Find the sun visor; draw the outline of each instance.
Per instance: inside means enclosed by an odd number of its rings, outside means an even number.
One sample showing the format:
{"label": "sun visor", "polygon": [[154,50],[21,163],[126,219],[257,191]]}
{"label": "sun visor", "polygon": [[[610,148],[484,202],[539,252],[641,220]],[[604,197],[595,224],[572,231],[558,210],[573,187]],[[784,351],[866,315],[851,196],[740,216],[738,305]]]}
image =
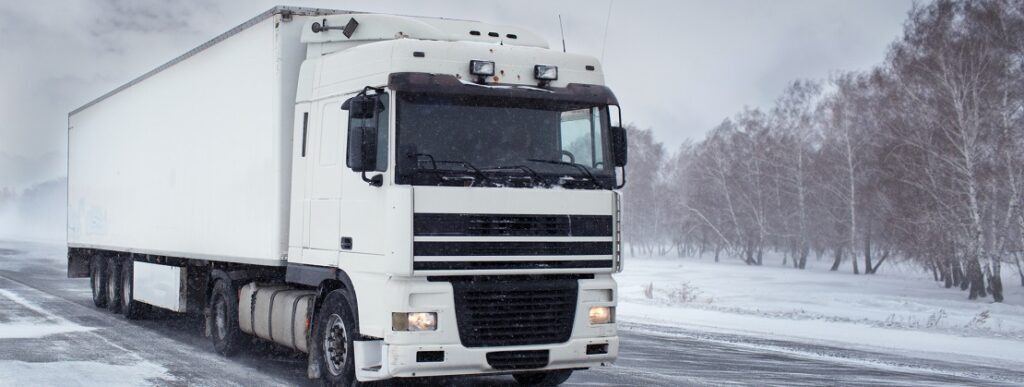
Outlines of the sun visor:
{"label": "sun visor", "polygon": [[565,88],[555,87],[547,87],[543,88],[527,85],[503,84],[480,84],[465,80],[459,79],[452,75],[411,72],[391,73],[389,80],[388,87],[393,90],[401,92],[465,95],[475,95],[491,97],[500,97],[590,103],[597,105],[618,105],[616,97],[608,87],[601,85],[594,85],[570,83]]}

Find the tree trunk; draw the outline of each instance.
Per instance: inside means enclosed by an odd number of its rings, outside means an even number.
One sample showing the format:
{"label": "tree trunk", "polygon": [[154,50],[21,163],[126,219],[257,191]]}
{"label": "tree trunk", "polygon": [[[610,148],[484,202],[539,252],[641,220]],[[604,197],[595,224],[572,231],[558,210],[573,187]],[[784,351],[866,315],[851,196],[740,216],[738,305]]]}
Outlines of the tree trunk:
{"label": "tree trunk", "polygon": [[871,252],[871,248],[870,225],[868,225],[865,232],[864,241],[864,270],[865,274],[874,274],[873,270],[873,266]]}
{"label": "tree trunk", "polygon": [[800,252],[798,268],[802,270],[806,268],[807,259],[809,254],[809,248],[805,246],[804,246],[801,252]]}
{"label": "tree trunk", "polygon": [[1018,273],[1020,277],[1021,281],[1021,286],[1024,287],[1024,268],[1022,268],[1022,264],[1020,259],[1019,256],[1015,255],[1015,261],[1018,269]]}
{"label": "tree trunk", "polygon": [[988,289],[993,298],[994,302],[1003,302],[1003,288],[1001,280],[1001,262],[998,257],[994,257],[991,260],[991,265],[988,280]]}
{"label": "tree trunk", "polygon": [[890,254],[890,250],[885,250],[882,254],[882,256],[876,264],[872,267],[866,267],[865,270],[866,270],[868,274],[875,274],[882,264],[883,264]]}
{"label": "tree trunk", "polygon": [[963,264],[958,258],[954,262],[954,286],[959,286],[961,290],[966,291],[969,286],[969,282],[966,277],[964,269]]}
{"label": "tree trunk", "polygon": [[985,282],[980,263],[976,257],[971,257],[967,263],[967,280],[965,283],[969,283],[969,299],[973,300],[986,297]]}
{"label": "tree trunk", "polygon": [[860,274],[858,265],[858,261],[856,256],[851,250],[851,259],[853,271],[853,274],[858,275]]}
{"label": "tree trunk", "polygon": [[951,266],[945,262],[936,261],[935,264],[938,266],[940,274],[940,278],[944,283],[944,287],[948,289],[954,286],[952,273]]}
{"label": "tree trunk", "polygon": [[836,271],[838,270],[841,263],[842,257],[842,249],[841,247],[837,247],[834,251],[834,261],[830,269],[830,271]]}

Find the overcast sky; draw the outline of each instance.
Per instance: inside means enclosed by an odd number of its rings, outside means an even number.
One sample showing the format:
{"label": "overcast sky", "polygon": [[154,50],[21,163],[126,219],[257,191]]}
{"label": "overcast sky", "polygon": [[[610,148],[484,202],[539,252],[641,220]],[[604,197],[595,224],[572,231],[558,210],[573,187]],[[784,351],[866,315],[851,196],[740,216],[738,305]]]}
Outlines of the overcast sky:
{"label": "overcast sky", "polygon": [[[788,82],[798,78],[826,79],[834,71],[866,69],[882,61],[887,47],[900,33],[910,1],[896,0],[817,1],[803,0],[610,1],[605,0],[492,2],[488,1],[310,1],[294,0],[283,4],[366,11],[471,19],[527,27],[547,36],[552,47],[560,46],[557,14],[562,14],[568,51],[604,57],[606,80],[619,97],[625,121],[654,129],[657,137],[673,148],[685,139],[699,140],[717,123],[746,106],[769,107]],[[22,189],[65,174],[66,113],[280,2],[260,0],[234,1],[166,0],[71,0],[7,1],[0,3],[0,188]]]}

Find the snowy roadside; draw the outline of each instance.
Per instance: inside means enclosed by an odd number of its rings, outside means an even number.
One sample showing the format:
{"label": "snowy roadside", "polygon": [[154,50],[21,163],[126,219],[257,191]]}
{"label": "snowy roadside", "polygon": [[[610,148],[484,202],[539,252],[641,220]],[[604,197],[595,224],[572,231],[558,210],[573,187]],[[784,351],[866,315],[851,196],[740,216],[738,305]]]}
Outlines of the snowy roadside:
{"label": "snowy roadside", "polygon": [[[925,357],[948,358],[951,353],[964,360],[993,361],[1015,363],[1024,362],[1024,289],[1018,286],[1006,286],[1006,302],[968,301],[964,292],[943,288],[922,273],[905,268],[892,267],[873,276],[858,276],[841,272],[830,272],[813,261],[805,271],[779,266],[749,267],[737,261],[712,262],[709,258],[637,257],[627,258],[624,272],[618,276],[620,304],[618,314],[621,321],[786,339],[870,349],[882,349]],[[1015,284],[1009,276],[1003,283]]]}
{"label": "snowy roadside", "polygon": [[[147,360],[115,344],[97,332],[98,328],[84,326],[52,312],[53,306],[68,303],[0,276],[0,380],[0,384],[15,386],[89,386],[94,385],[117,386],[134,386],[167,383],[173,380],[165,367]],[[71,348],[89,348],[85,352]],[[43,299],[48,305],[40,304]]]}

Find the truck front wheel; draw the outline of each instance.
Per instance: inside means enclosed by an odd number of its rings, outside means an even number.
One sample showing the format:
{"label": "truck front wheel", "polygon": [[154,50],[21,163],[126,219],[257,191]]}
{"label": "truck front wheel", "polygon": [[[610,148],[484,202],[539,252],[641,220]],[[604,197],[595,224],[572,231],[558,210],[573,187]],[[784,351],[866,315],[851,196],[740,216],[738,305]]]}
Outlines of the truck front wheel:
{"label": "truck front wheel", "polygon": [[553,371],[539,372],[532,373],[514,374],[513,376],[520,386],[543,387],[557,386],[560,385],[569,379],[572,373],[572,370],[557,370]]}
{"label": "truck front wheel", "polygon": [[90,261],[90,281],[93,301],[95,306],[102,308],[107,305],[107,280],[106,259],[99,256],[94,256]]}
{"label": "truck front wheel", "polygon": [[234,355],[242,345],[245,338],[239,327],[238,318],[238,292],[226,280],[217,280],[213,288],[210,300],[211,313],[213,321],[211,335],[216,351],[227,358]]}
{"label": "truck front wheel", "polygon": [[315,329],[313,337],[319,347],[319,364],[322,382],[326,386],[349,386],[356,385],[353,349],[353,344],[357,334],[355,322],[345,295],[339,291],[332,291],[325,299],[317,315]]}

